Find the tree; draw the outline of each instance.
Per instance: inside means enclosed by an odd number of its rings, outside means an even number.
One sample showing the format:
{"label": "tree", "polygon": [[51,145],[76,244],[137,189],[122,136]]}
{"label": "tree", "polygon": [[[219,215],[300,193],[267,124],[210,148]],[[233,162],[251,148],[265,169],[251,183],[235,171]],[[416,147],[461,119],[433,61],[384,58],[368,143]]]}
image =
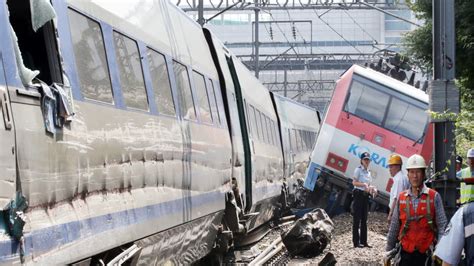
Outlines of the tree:
{"label": "tree", "polygon": [[[456,59],[456,83],[460,91],[461,103],[461,113],[455,117],[456,125],[456,147],[458,154],[464,155],[468,149],[474,147],[474,76],[474,26],[474,6],[471,0],[455,0]],[[403,39],[405,55],[411,58],[430,71],[432,70],[432,0],[408,0],[407,4],[415,13],[417,18],[426,21],[424,25],[406,34]]]}

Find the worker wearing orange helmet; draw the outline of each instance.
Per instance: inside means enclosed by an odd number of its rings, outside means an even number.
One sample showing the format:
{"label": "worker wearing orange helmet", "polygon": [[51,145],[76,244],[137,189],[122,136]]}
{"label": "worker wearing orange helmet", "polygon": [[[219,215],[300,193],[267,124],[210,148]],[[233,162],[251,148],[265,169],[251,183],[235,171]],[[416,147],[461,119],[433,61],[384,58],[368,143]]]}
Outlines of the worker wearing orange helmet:
{"label": "worker wearing orange helmet", "polygon": [[393,184],[390,191],[390,196],[389,207],[390,209],[388,217],[388,222],[390,222],[394,207],[397,201],[398,195],[403,191],[407,190],[409,187],[409,182],[407,176],[403,173],[402,168],[402,158],[397,154],[392,154],[389,158],[388,162],[390,174],[393,180]]}
{"label": "worker wearing orange helmet", "polygon": [[433,249],[437,239],[440,239],[447,224],[447,221],[441,197],[436,191],[425,186],[424,181],[427,167],[424,159],[422,156],[415,154],[408,159],[406,168],[408,172],[408,177],[410,184],[410,188],[399,194],[397,203],[394,209],[387,238],[387,245],[384,260],[385,261],[396,245],[399,240],[401,247],[400,261],[398,265],[431,265],[431,255],[430,250]]}

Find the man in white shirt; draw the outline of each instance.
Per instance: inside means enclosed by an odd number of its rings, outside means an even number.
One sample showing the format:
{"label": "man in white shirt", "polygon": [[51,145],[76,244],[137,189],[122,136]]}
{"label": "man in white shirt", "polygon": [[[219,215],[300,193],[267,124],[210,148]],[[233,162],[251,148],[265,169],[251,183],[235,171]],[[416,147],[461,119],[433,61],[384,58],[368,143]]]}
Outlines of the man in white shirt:
{"label": "man in white shirt", "polygon": [[402,165],[402,160],[400,156],[396,154],[392,154],[390,157],[388,162],[390,174],[393,179],[393,184],[390,191],[390,198],[389,207],[390,209],[388,217],[388,221],[390,224],[392,214],[398,198],[399,194],[403,191],[407,190],[409,187],[409,182],[407,176],[401,171]]}

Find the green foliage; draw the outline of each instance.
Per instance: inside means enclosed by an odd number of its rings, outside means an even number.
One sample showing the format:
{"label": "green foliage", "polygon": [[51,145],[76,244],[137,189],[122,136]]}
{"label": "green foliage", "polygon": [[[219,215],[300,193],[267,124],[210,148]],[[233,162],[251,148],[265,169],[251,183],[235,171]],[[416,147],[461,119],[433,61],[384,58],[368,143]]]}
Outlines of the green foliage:
{"label": "green foliage", "polygon": [[402,39],[403,43],[405,49],[404,54],[411,58],[413,62],[418,62],[418,64],[428,72],[432,72],[432,24],[430,19],[425,25],[405,34]]}
{"label": "green foliage", "polygon": [[[456,128],[455,132],[456,140],[456,152],[464,157],[468,149],[474,147],[474,41],[474,5],[471,0],[455,0],[456,60],[456,83],[460,90],[461,106],[461,112],[456,115],[451,113],[437,114],[432,114],[432,118],[439,119],[443,118],[456,122]],[[405,49],[404,53],[429,71],[433,70],[432,69],[432,0],[408,0],[408,5],[415,13],[417,18],[425,20],[426,24],[403,36],[403,41]]]}
{"label": "green foliage", "polygon": [[466,156],[467,150],[474,147],[474,112],[464,109],[460,113],[456,121],[456,127],[455,131],[456,141],[456,145],[457,153],[464,157]]}

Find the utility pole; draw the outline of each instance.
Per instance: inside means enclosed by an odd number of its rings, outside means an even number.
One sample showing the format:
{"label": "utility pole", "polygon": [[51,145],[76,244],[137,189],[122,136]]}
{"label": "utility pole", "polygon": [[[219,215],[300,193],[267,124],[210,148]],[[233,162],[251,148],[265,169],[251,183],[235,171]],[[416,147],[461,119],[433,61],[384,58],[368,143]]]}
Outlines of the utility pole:
{"label": "utility pole", "polygon": [[259,76],[259,14],[260,10],[258,6],[258,0],[254,0],[255,8],[254,7],[255,15],[255,44],[254,42],[255,50],[255,56],[254,60],[255,68],[255,76],[258,80]]}
{"label": "utility pole", "polygon": [[198,22],[201,26],[201,27],[205,24],[204,13],[204,0],[199,0],[198,7]]}
{"label": "utility pole", "polygon": [[[439,113],[450,112],[455,113],[459,113],[459,92],[454,83],[455,75],[455,21],[454,0],[433,0],[433,66],[434,64],[433,79],[430,85],[430,110]],[[454,133],[455,125],[451,118],[442,117],[439,119],[431,119],[434,124],[434,171],[443,174],[434,181],[435,189],[441,194],[448,217],[452,216],[456,210],[457,190],[455,166],[455,137]]]}

